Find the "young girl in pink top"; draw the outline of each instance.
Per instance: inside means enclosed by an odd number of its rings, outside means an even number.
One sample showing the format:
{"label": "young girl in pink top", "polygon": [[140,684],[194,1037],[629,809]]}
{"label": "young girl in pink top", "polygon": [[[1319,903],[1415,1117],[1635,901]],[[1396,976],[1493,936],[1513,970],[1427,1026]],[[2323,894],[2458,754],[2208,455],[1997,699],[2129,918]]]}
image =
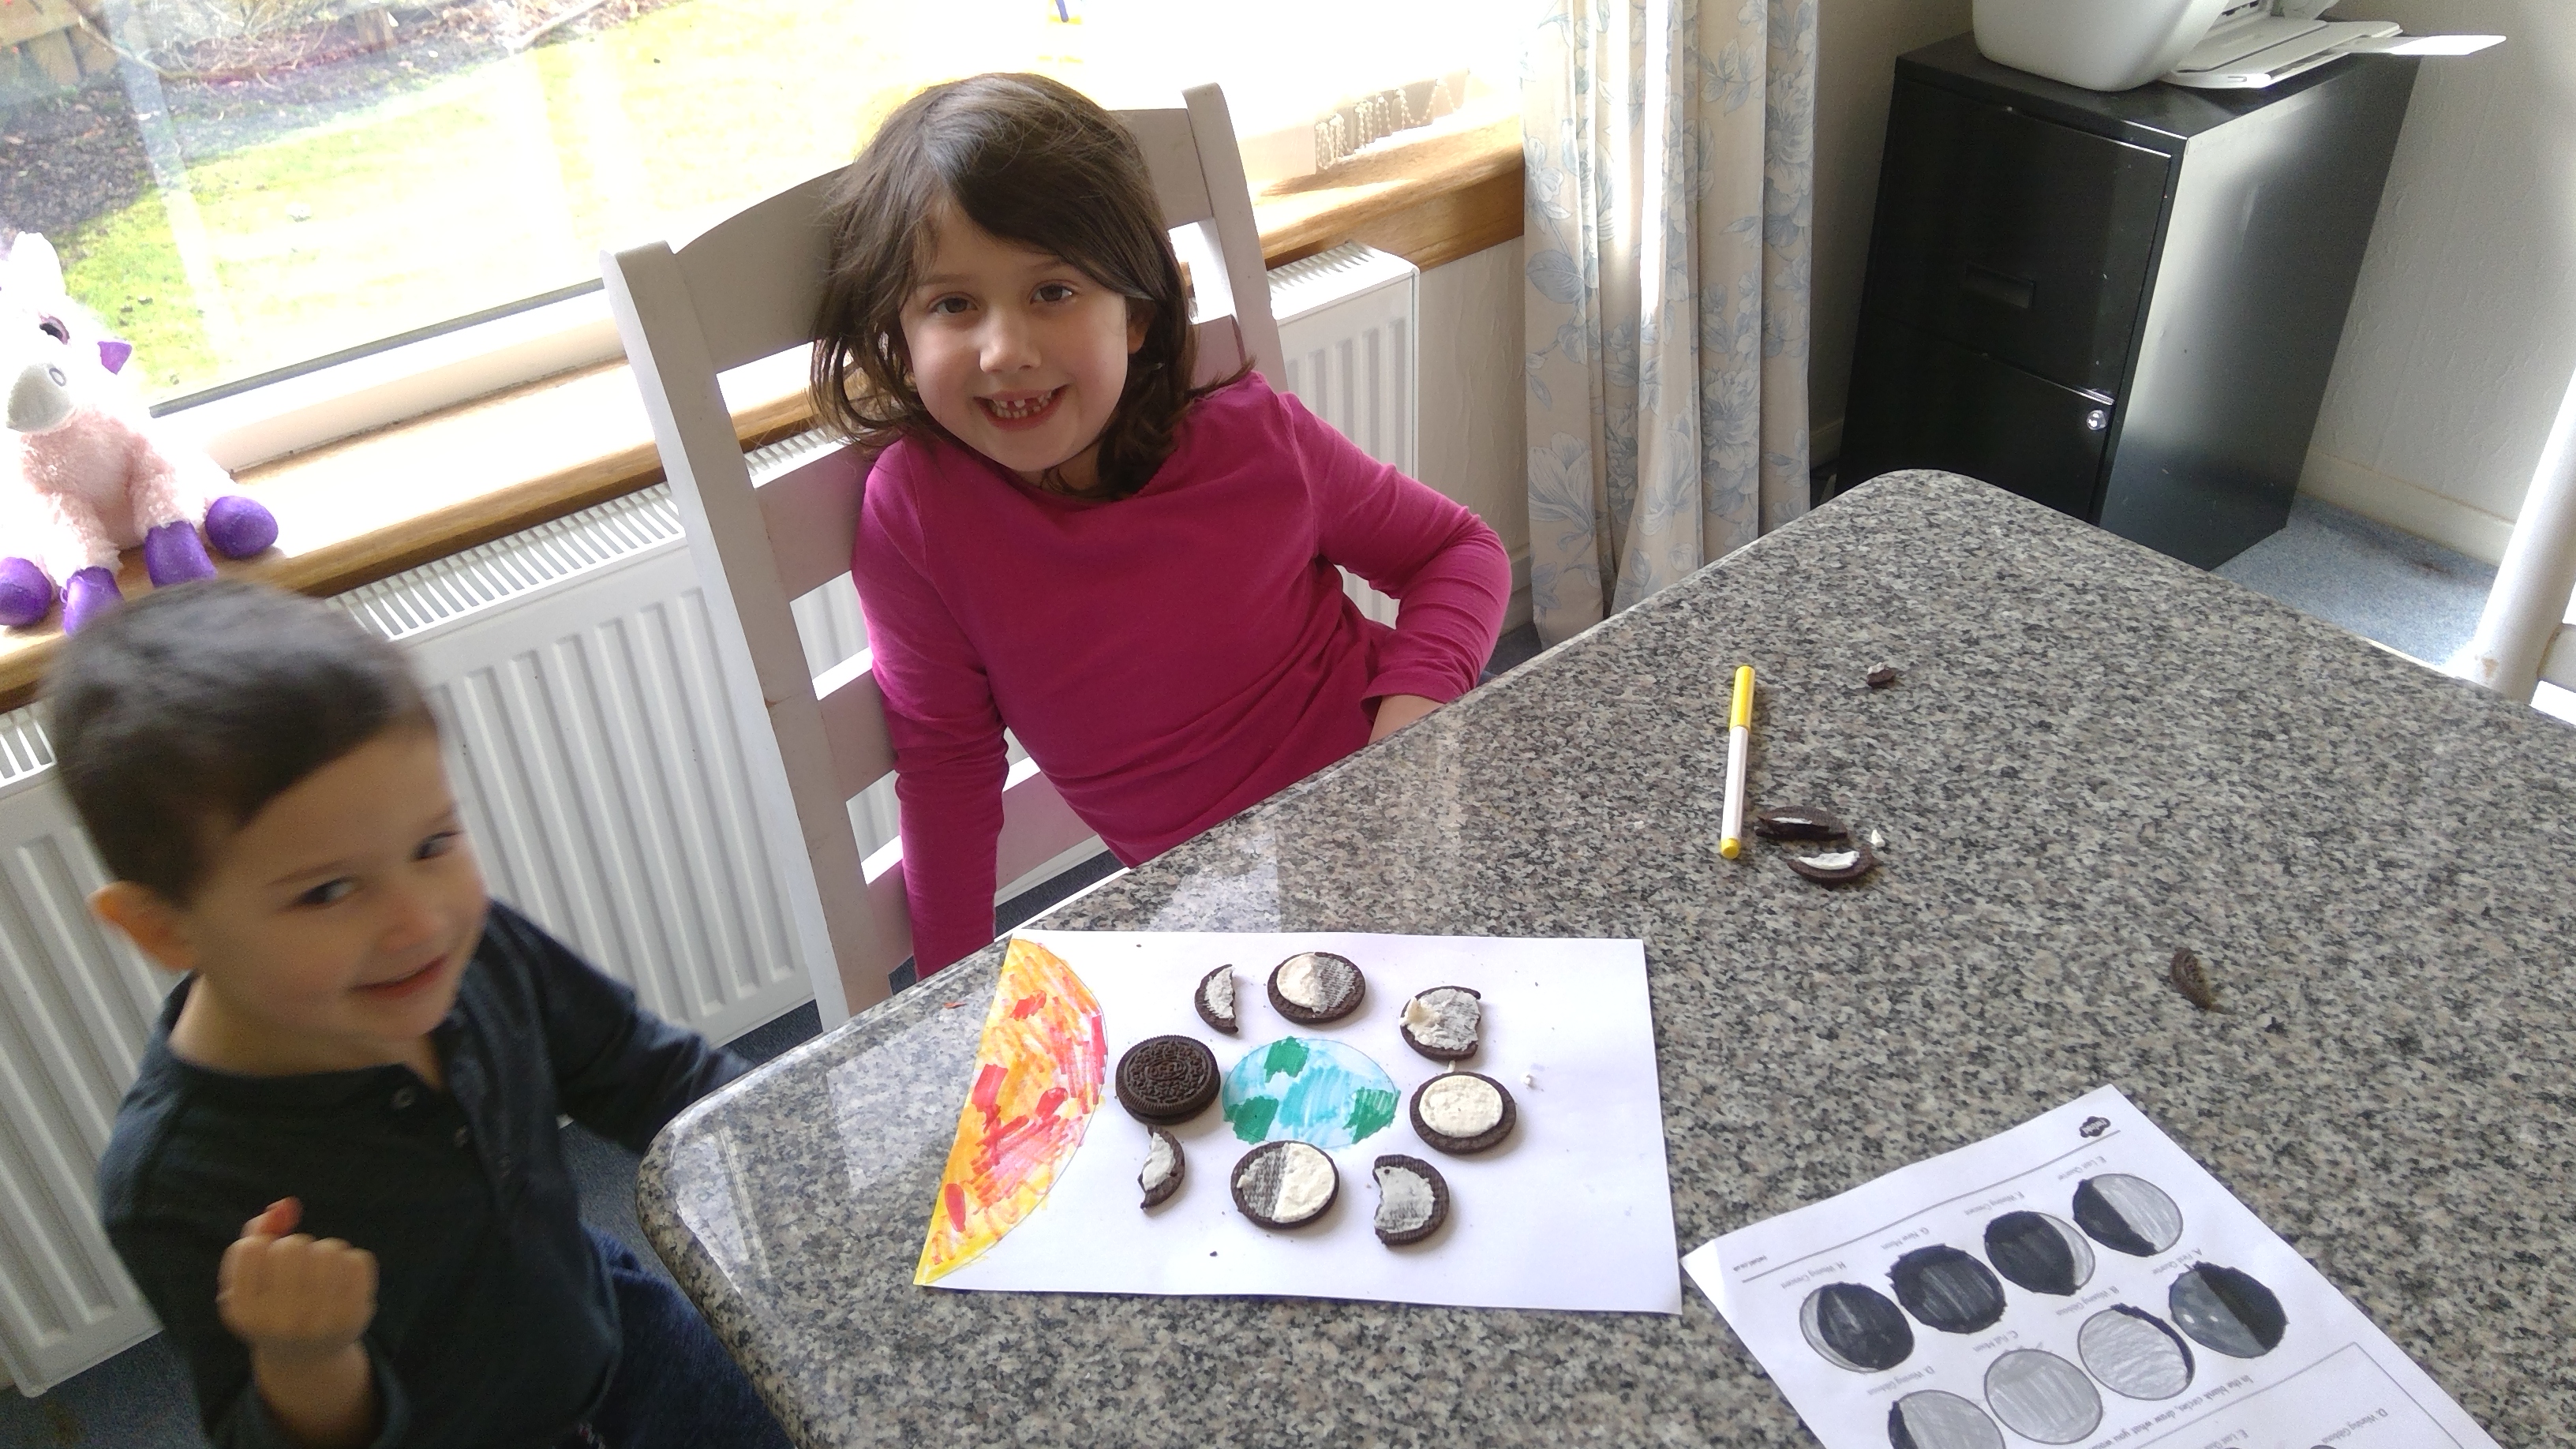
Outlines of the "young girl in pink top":
{"label": "young girl in pink top", "polygon": [[[853,560],[893,748],[916,962],[926,974],[990,942],[1007,725],[1075,811],[1130,865],[1165,850],[1472,688],[1494,644],[1510,583],[1501,543],[1472,513],[1373,459],[1250,371],[1197,388],[1186,288],[1137,145],[1107,112],[1063,85],[1035,75],[988,75],[929,88],[889,117],[831,201],[831,273],[817,333],[813,387],[821,415],[858,442],[884,448],[869,477]],[[1394,629],[1364,619],[1340,589],[1339,564],[1402,602]]]}

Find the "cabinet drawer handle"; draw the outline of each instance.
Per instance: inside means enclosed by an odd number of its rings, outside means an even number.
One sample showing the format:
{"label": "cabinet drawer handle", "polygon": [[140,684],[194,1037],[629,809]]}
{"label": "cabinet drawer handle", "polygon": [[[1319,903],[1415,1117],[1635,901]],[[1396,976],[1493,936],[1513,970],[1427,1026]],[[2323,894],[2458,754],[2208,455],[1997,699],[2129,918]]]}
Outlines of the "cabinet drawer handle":
{"label": "cabinet drawer handle", "polygon": [[1964,286],[1968,291],[2019,310],[2029,311],[2034,301],[2035,284],[2032,280],[2015,277],[1969,262],[1965,267]]}

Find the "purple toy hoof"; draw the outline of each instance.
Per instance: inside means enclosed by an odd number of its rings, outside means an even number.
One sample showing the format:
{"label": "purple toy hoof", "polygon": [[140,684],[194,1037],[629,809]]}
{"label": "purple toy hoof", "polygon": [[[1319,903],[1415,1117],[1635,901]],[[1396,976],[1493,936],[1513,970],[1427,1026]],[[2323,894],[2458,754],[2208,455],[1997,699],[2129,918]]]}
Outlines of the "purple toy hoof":
{"label": "purple toy hoof", "polygon": [[94,618],[115,608],[123,601],[112,572],[104,567],[89,567],[75,571],[64,586],[64,630],[69,633],[78,631]]}
{"label": "purple toy hoof", "polygon": [[245,496],[229,495],[215,499],[208,507],[204,522],[205,536],[216,551],[231,559],[246,558],[271,546],[278,536],[278,525],[272,513],[263,505]]}
{"label": "purple toy hoof", "polygon": [[157,588],[215,575],[214,567],[194,526],[181,522],[161,525],[147,530],[143,548],[148,577]]}
{"label": "purple toy hoof", "polygon": [[0,626],[27,627],[42,621],[52,607],[54,592],[51,580],[38,565],[27,559],[13,557],[0,560]]}

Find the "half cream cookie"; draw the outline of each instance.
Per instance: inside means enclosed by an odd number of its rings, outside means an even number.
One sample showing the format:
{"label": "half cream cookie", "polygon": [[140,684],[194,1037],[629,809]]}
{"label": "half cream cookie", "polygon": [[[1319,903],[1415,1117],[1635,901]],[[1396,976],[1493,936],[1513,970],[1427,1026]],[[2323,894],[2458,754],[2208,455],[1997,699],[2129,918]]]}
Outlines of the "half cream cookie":
{"label": "half cream cookie", "polygon": [[1462,1156],[1490,1149],[1509,1136],[1517,1120],[1514,1099],[1497,1080],[1475,1073],[1454,1071],[1431,1079],[1414,1093],[1410,1108],[1412,1126],[1425,1143],[1443,1152]]}
{"label": "half cream cookie", "polygon": [[1320,1219],[1338,1197],[1338,1175],[1331,1157],[1313,1145],[1292,1139],[1267,1143],[1250,1151],[1236,1165],[1232,1179],[1232,1194],[1238,1208],[1253,1222],[1268,1228],[1292,1228]]}

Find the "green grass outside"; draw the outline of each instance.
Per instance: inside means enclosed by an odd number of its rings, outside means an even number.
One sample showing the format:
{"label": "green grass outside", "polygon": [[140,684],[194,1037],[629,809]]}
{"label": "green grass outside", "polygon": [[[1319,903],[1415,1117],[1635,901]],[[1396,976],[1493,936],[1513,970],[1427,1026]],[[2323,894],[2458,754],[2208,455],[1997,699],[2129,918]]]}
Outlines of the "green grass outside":
{"label": "green grass outside", "polygon": [[465,71],[338,123],[190,164],[190,185],[204,240],[198,268],[218,279],[222,297],[206,308],[190,286],[168,209],[156,193],[58,238],[72,291],[133,341],[147,394],[175,396],[593,277],[598,247],[688,233],[747,202],[847,159],[863,135],[901,98],[931,80],[994,68],[1041,69],[1084,84],[1083,45],[1119,47],[1116,26],[1051,24],[1052,7],[1027,0],[966,0],[921,19],[890,3],[813,4],[811,0],[693,0],[608,31]]}

